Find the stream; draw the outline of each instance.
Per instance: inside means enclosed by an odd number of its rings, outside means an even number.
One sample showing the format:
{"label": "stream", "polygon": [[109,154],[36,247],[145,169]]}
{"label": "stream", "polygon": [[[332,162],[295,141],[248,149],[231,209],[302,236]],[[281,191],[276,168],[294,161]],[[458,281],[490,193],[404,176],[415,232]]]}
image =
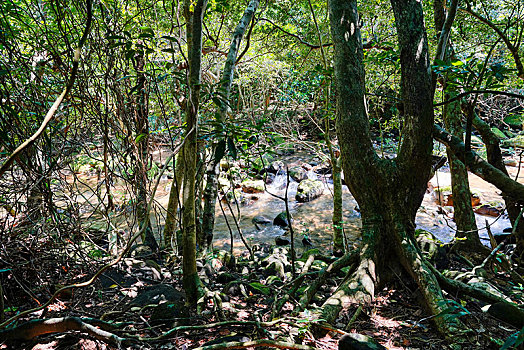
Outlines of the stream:
{"label": "stream", "polygon": [[[301,241],[306,234],[315,246],[325,253],[331,252],[332,236],[332,216],[333,204],[331,176],[318,174],[310,170],[307,178],[321,180],[324,184],[324,193],[320,197],[305,203],[300,203],[295,200],[298,183],[291,180],[288,189],[289,207],[293,220],[292,224],[295,232],[296,249],[299,254],[304,248]],[[255,216],[263,216],[272,222],[279,213],[285,210],[285,202],[268,193],[283,197],[286,189],[287,176],[283,173],[279,173],[264,193],[244,194],[248,204],[239,205],[240,216],[234,203],[231,205],[243,234],[249,245],[275,244],[275,238],[286,234],[285,230],[272,224],[255,226],[252,221]],[[425,196],[416,218],[417,228],[426,230],[432,233],[441,241],[448,242],[453,239],[456,226],[452,218],[452,207],[440,207],[434,198],[434,192],[428,192]],[[241,240],[235,223],[227,205],[223,203],[229,227],[218,202],[215,215],[216,219],[213,245],[215,249],[229,250],[231,246],[230,239],[232,231],[234,240],[233,248],[236,254],[246,250]],[[344,233],[348,242],[358,241],[361,226],[358,205],[345,185],[343,188],[343,205]],[[156,236],[160,240],[172,181],[164,176],[156,193],[157,212],[162,215],[151,215],[151,223]],[[482,204],[495,202],[504,203],[498,189],[473,174],[469,174],[471,191],[479,196]],[[490,226],[492,233],[496,234],[511,226],[506,214],[496,217],[475,214],[480,235],[485,245],[489,244],[486,223]],[[279,157],[289,168],[311,162],[313,156],[302,151],[292,155]],[[430,182],[433,187],[445,188],[451,185],[449,168],[444,167],[437,172]],[[113,227],[129,231],[129,214],[112,216]],[[518,181],[524,184],[524,174],[515,166],[507,166],[510,177],[515,178],[518,172]],[[82,194],[84,204],[88,204],[95,199],[93,191],[85,188]],[[98,221],[101,230],[105,230],[107,223],[96,214],[87,225],[94,226]],[[114,188],[115,193],[125,193],[126,189],[116,182]],[[85,182],[95,186],[96,178],[84,175]],[[88,206],[85,212],[91,212]]]}
{"label": "stream", "polygon": [[[297,250],[304,249],[301,242],[303,235],[307,235],[315,246],[326,252],[331,250],[332,232],[332,218],[333,202],[332,191],[333,187],[331,177],[316,174],[309,170],[308,178],[322,180],[324,184],[324,194],[318,198],[306,203],[298,203],[295,199],[298,183],[291,180],[288,190],[289,206],[292,217]],[[263,216],[272,221],[280,212],[285,211],[285,202],[267,193],[268,192],[284,197],[287,178],[285,174],[278,174],[273,182],[267,188],[267,192],[246,196],[257,197],[250,205],[241,207],[241,213],[239,225],[247,241],[251,244],[275,244],[275,238],[286,233],[283,229],[273,225],[261,226],[259,231],[255,226],[252,221],[255,216]],[[449,214],[443,213],[431,192],[426,194],[417,215],[416,220],[417,229],[423,229],[432,233],[443,242],[448,242],[453,239],[456,226],[452,218],[452,208],[445,207]],[[361,225],[358,205],[346,186],[343,186],[343,202],[344,232],[349,243],[359,239]],[[497,217],[475,214],[480,236],[485,245],[490,243],[486,227],[486,223],[490,226],[492,233],[496,234],[511,226],[507,214]],[[469,174],[471,191],[480,197],[481,203],[503,202],[498,189],[473,174]],[[230,250],[230,231],[219,206],[217,205],[214,241],[214,248]],[[451,186],[451,176],[447,167],[438,171],[430,182],[435,187],[446,187]],[[246,249],[239,237],[237,229],[226,205],[223,204],[234,238],[234,251],[241,251]],[[306,161],[302,155],[281,158],[290,168]],[[514,167],[507,167],[510,174],[514,179],[518,168]],[[524,184],[524,175],[521,171],[518,181]],[[232,207],[237,217],[236,207]]]}

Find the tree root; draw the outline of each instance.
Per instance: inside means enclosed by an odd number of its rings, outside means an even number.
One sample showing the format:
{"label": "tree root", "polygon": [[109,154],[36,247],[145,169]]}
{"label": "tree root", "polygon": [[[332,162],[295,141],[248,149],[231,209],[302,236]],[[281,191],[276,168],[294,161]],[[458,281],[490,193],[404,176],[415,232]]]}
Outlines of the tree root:
{"label": "tree root", "polygon": [[[30,340],[38,336],[47,334],[67,332],[73,330],[84,332],[89,334],[100,340],[112,345],[119,347],[122,345],[130,343],[130,339],[122,338],[106,330],[107,329],[113,330],[117,328],[117,325],[99,320],[91,319],[85,319],[77,317],[64,317],[60,318],[56,318],[40,320],[33,320],[23,324],[14,328],[6,329],[0,331],[0,341],[13,340],[18,340],[23,341]],[[92,323],[102,328],[97,328]]]}
{"label": "tree root", "polygon": [[244,342],[229,342],[200,347],[193,350],[207,350],[230,349],[244,349],[254,347],[268,347],[281,349],[302,350],[316,350],[319,348],[304,345],[278,341],[263,339],[259,340]]}
{"label": "tree root", "polygon": [[[360,263],[357,269],[350,272],[350,277],[342,282],[335,293],[326,300],[322,306],[322,318],[329,323],[333,323],[336,319],[341,311],[354,303],[359,304],[371,302],[374,295],[376,280],[375,264],[372,259],[373,253],[373,249],[368,247],[363,249],[360,259]],[[351,259],[355,260],[357,257],[355,256]]]}
{"label": "tree root", "polygon": [[299,304],[299,309],[302,310],[306,309],[313,297],[316,293],[318,291],[319,287],[323,285],[330,274],[338,272],[341,269],[347,266],[357,263],[359,254],[359,251],[355,251],[346,254],[332,263],[327,267],[323,269],[317,279],[305,290],[303,295],[300,299]]}
{"label": "tree root", "polygon": [[510,304],[516,307],[516,304],[512,303],[510,298],[506,299],[479,288],[472,286],[460,281],[448,278],[442,275],[437,269],[430,265],[429,265],[434,274],[437,278],[442,288],[451,293],[455,295],[466,295],[485,302],[494,304],[500,302]]}

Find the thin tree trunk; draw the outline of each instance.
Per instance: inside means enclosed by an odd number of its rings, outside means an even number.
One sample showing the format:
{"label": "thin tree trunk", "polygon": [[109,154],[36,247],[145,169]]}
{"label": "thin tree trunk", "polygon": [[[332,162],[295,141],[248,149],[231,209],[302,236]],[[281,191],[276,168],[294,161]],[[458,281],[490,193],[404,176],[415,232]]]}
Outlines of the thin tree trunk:
{"label": "thin tree trunk", "polygon": [[[486,146],[487,158],[488,162],[509,177],[509,175],[503,161],[502,154],[499,144],[499,139],[492,131],[489,125],[475,114],[472,118],[473,125],[480,134],[483,141]],[[509,218],[512,226],[518,225],[515,230],[518,244],[517,250],[521,259],[524,252],[524,220],[521,219],[517,221],[522,209],[522,205],[519,205],[518,201],[511,197],[510,194],[503,191],[501,194],[505,202]],[[473,113],[475,112],[471,109]]]}
{"label": "thin tree trunk", "polygon": [[[454,220],[457,226],[457,231],[456,238],[462,238],[456,241],[455,246],[459,249],[464,249],[473,251],[482,246],[478,233],[475,217],[472,206],[471,199],[471,193],[469,183],[468,172],[465,166],[453,153],[450,149],[446,149],[450,166],[452,189],[452,195],[454,211]],[[462,112],[460,106],[460,102],[452,102],[444,105],[443,116],[444,123],[448,131],[452,134],[458,137],[462,137],[463,132],[462,119]],[[444,33],[446,22],[453,21],[458,4],[458,0],[455,0],[453,9],[449,11],[446,18],[444,8],[445,4],[440,0],[434,0],[434,16],[435,26],[440,33],[441,40],[450,41],[449,37],[449,33]],[[439,42],[440,48],[440,58],[449,61],[453,56],[453,50],[449,42]],[[445,100],[452,99],[458,95],[456,88],[447,83],[451,76],[446,76],[443,80],[443,88],[445,92]]]}
{"label": "thin tree trunk", "polygon": [[186,0],[184,4],[184,15],[186,19],[188,53],[189,65],[189,97],[186,112],[186,122],[187,122],[185,143],[182,150],[182,156],[184,164],[184,174],[182,220],[183,238],[183,285],[189,305],[195,305],[203,293],[202,285],[196,269],[196,241],[195,192],[196,188],[195,184],[197,172],[197,154],[198,118],[200,91],[201,75],[202,41],[202,27],[203,17],[207,4],[207,0],[199,0],[193,5],[191,0]]}
{"label": "thin tree trunk", "polygon": [[[470,187],[469,185],[468,172],[465,165],[458,159],[450,149],[446,149],[450,165],[451,180],[452,186],[452,195],[454,211],[454,220],[457,226],[457,232],[456,237],[466,239],[464,240],[458,240],[456,243],[457,248],[473,251],[479,248],[482,244],[479,237],[474,213],[472,208]],[[463,127],[461,121],[461,113],[460,102],[453,102],[445,105],[444,110],[443,117],[446,128],[449,132],[458,137],[462,137],[463,131]],[[457,95],[456,91],[446,95],[447,100]]]}
{"label": "thin tree trunk", "polygon": [[164,242],[165,246],[169,249],[172,245],[172,240],[175,235],[177,220],[177,212],[180,202],[180,194],[183,183],[184,167],[183,156],[179,153],[176,158],[176,160],[174,163],[174,178],[171,187],[167,210],[166,219],[164,230]]}
{"label": "thin tree trunk", "polygon": [[[436,124],[433,129],[435,139],[449,147],[468,168],[471,172],[495,186],[505,194],[509,200],[518,203],[524,203],[524,185],[510,178],[505,171],[501,170],[482,159],[475,151],[467,150],[462,140],[448,133]],[[522,230],[516,230],[517,250],[516,248],[517,255],[521,261],[524,254],[524,236]]]}
{"label": "thin tree trunk", "polygon": [[149,134],[148,113],[145,68],[145,59],[143,53],[137,53],[134,58],[134,63],[137,76],[137,97],[135,113],[136,152],[135,175],[135,181],[137,189],[137,206],[136,210],[137,220],[141,229],[143,225],[147,225],[142,236],[143,243],[151,248],[153,252],[158,251],[158,245],[154,237],[149,221],[149,213],[147,210],[148,195],[147,186],[148,181],[147,176],[149,149]]}
{"label": "thin tree trunk", "polygon": [[220,92],[222,94],[217,123],[215,130],[215,136],[218,141],[213,144],[212,149],[212,156],[206,170],[206,186],[204,192],[204,205],[202,229],[204,238],[200,241],[206,246],[201,247],[201,251],[205,251],[211,246],[213,235],[216,203],[218,192],[218,186],[219,164],[223,156],[224,147],[219,147],[219,142],[224,142],[221,146],[225,145],[224,132],[222,124],[225,120],[226,115],[229,108],[229,100],[230,92],[234,76],[234,71],[238,53],[243,36],[249,24],[253,19],[255,13],[259,5],[259,0],[251,0],[234,32],[226,62],[222,74]]}

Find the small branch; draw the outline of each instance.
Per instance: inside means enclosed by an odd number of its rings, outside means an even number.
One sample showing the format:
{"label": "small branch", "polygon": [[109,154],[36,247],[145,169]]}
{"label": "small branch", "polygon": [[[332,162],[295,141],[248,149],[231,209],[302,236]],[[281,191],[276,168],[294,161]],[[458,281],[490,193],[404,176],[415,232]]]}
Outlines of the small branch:
{"label": "small branch", "polygon": [[485,24],[497,33],[497,34],[502,40],[512,55],[513,56],[518,73],[518,78],[524,79],[524,68],[518,50],[518,46],[515,46],[508,37],[497,25],[469,8],[459,8],[459,11],[466,13],[470,15]]}
{"label": "small branch", "polygon": [[433,104],[434,107],[436,107],[451,103],[455,101],[459,100],[464,97],[471,94],[487,94],[502,95],[515,98],[518,99],[524,100],[524,95],[508,92],[504,91],[490,90],[471,90],[459,94],[456,96],[452,98],[442,102]]}

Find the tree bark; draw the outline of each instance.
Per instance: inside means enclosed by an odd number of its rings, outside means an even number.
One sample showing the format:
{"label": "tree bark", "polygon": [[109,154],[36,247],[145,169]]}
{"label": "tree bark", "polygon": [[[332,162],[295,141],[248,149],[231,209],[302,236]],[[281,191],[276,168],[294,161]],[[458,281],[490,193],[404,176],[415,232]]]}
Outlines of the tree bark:
{"label": "tree bark", "polygon": [[189,63],[189,97],[186,112],[186,137],[182,152],[182,156],[184,164],[183,203],[182,212],[183,246],[183,284],[188,303],[194,307],[203,293],[202,285],[198,275],[196,265],[196,234],[195,199],[197,164],[197,153],[198,117],[200,93],[202,46],[202,27],[204,13],[207,5],[207,0],[198,0],[193,6],[191,0],[186,0],[184,4],[184,15],[186,19],[188,53]]}
{"label": "tree bark", "polygon": [[149,221],[149,212],[147,211],[148,193],[147,187],[148,181],[147,175],[149,151],[149,134],[148,111],[148,101],[145,70],[145,58],[143,52],[138,52],[134,58],[134,67],[137,74],[137,94],[135,104],[135,130],[136,155],[134,176],[135,174],[136,196],[137,203],[136,210],[137,219],[140,229],[143,225],[147,225],[143,232],[142,239],[145,245],[151,248],[153,252],[157,252],[159,248],[154,236]]}
{"label": "tree bark", "polygon": [[[416,0],[392,0],[401,54],[402,86],[405,115],[402,144],[397,158],[393,160],[379,158],[372,147],[365,101],[365,80],[363,64],[363,55],[356,0],[330,0],[330,21],[335,50],[334,59],[337,95],[337,131],[341,149],[342,164],[346,183],[361,208],[362,226],[362,241],[359,267],[323,305],[323,318],[332,322],[341,310],[350,304],[370,301],[373,297],[375,289],[387,279],[386,267],[394,267],[395,263],[400,264],[419,286],[427,310],[434,316],[444,311],[444,298],[437,281],[423,257],[414,239],[415,217],[424,195],[431,169],[433,110],[432,104],[433,96],[426,34],[423,19],[422,4]],[[460,322],[444,315],[433,319],[440,332],[450,335],[456,332]]]}
{"label": "tree bark", "polygon": [[230,92],[234,76],[234,71],[238,53],[243,36],[249,24],[253,19],[255,13],[259,5],[259,0],[251,0],[248,5],[244,13],[233,34],[226,62],[224,66],[219,93],[221,93],[219,111],[215,131],[215,139],[217,140],[212,147],[212,156],[206,170],[206,186],[204,192],[204,205],[202,229],[204,238],[201,241],[206,244],[199,249],[204,252],[211,246],[213,235],[215,216],[215,211],[218,189],[219,164],[223,156],[218,150],[218,144],[225,141],[225,134],[222,123],[224,122],[229,106],[229,102]]}

